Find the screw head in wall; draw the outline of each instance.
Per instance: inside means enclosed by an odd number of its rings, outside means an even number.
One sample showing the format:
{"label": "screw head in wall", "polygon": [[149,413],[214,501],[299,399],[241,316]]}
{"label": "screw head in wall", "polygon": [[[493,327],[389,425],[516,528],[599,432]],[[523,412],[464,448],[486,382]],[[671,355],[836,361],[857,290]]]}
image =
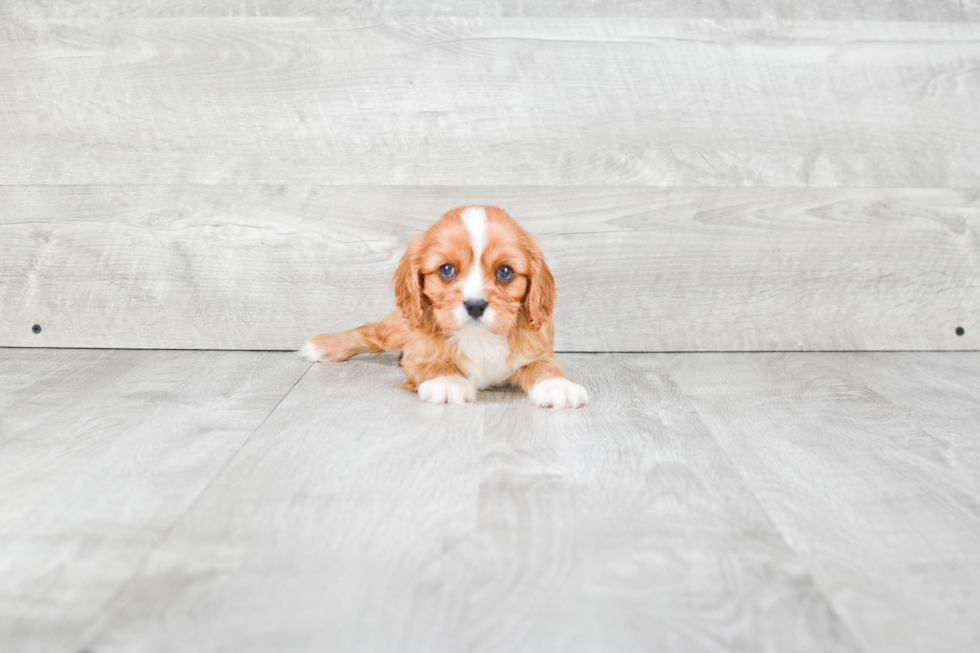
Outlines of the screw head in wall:
{"label": "screw head in wall", "polygon": [[42,331],[42,327],[38,324],[34,324],[32,327],[32,331],[34,334],[38,334]]}
{"label": "screw head in wall", "polygon": [[957,336],[963,336],[965,333],[964,327],[959,326],[955,328],[955,332]]}

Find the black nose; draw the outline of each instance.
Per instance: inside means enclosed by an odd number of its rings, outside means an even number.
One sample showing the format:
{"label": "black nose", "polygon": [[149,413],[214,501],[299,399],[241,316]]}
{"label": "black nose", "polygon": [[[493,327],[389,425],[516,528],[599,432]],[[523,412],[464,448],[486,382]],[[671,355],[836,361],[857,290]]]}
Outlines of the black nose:
{"label": "black nose", "polygon": [[481,299],[477,300],[468,300],[464,302],[464,307],[469,315],[474,319],[477,319],[481,317],[487,308],[487,301]]}

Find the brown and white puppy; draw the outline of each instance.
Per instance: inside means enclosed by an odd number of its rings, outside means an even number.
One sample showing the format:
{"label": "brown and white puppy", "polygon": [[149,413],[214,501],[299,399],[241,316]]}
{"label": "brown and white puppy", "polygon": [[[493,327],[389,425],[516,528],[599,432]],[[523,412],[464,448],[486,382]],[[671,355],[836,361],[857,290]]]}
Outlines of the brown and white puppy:
{"label": "brown and white puppy", "polygon": [[382,320],[343,332],[313,336],[299,352],[310,361],[343,361],[356,354],[403,350],[400,361],[408,380],[402,387],[418,394],[420,400],[435,404],[462,404],[475,401],[477,389],[513,385],[526,391],[535,407],[576,408],[587,404],[587,390],[567,378],[554,355],[552,314],[557,297],[554,279],[537,242],[502,209],[490,206],[468,206],[447,211],[432,227],[411,241],[392,279],[398,308]]}

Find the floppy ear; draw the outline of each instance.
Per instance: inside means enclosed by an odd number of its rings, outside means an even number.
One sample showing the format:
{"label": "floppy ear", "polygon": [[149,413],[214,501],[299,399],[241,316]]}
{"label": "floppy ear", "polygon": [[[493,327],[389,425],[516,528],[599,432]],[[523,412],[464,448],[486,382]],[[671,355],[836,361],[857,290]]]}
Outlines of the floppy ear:
{"label": "floppy ear", "polygon": [[418,255],[420,248],[420,237],[416,237],[409,244],[393,276],[392,283],[395,294],[396,304],[403,316],[410,330],[417,329],[422,325],[424,314],[422,294],[422,281],[419,270]]}
{"label": "floppy ear", "polygon": [[529,285],[525,301],[525,312],[529,326],[533,330],[539,330],[545,321],[551,318],[558,294],[554,278],[550,269],[544,259],[542,251],[535,242],[528,251],[531,263],[529,274]]}

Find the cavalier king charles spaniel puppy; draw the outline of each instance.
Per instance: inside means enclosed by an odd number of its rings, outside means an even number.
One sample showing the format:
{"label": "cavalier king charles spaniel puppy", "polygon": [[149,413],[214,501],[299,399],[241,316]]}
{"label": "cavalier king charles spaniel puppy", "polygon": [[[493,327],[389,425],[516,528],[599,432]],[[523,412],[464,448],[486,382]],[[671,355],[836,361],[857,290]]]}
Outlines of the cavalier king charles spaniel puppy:
{"label": "cavalier king charles spaniel puppy", "polygon": [[552,313],[558,296],[554,279],[537,242],[502,209],[490,206],[468,206],[448,211],[429,229],[411,241],[392,279],[398,308],[379,322],[372,322],[349,331],[313,336],[299,352],[310,361],[343,361],[357,354],[401,350],[400,362],[408,380],[402,387],[418,394],[419,400],[434,404],[462,404],[475,401],[478,389],[515,385],[528,393],[533,406],[574,409],[587,404],[587,390],[567,378],[554,355]]}

